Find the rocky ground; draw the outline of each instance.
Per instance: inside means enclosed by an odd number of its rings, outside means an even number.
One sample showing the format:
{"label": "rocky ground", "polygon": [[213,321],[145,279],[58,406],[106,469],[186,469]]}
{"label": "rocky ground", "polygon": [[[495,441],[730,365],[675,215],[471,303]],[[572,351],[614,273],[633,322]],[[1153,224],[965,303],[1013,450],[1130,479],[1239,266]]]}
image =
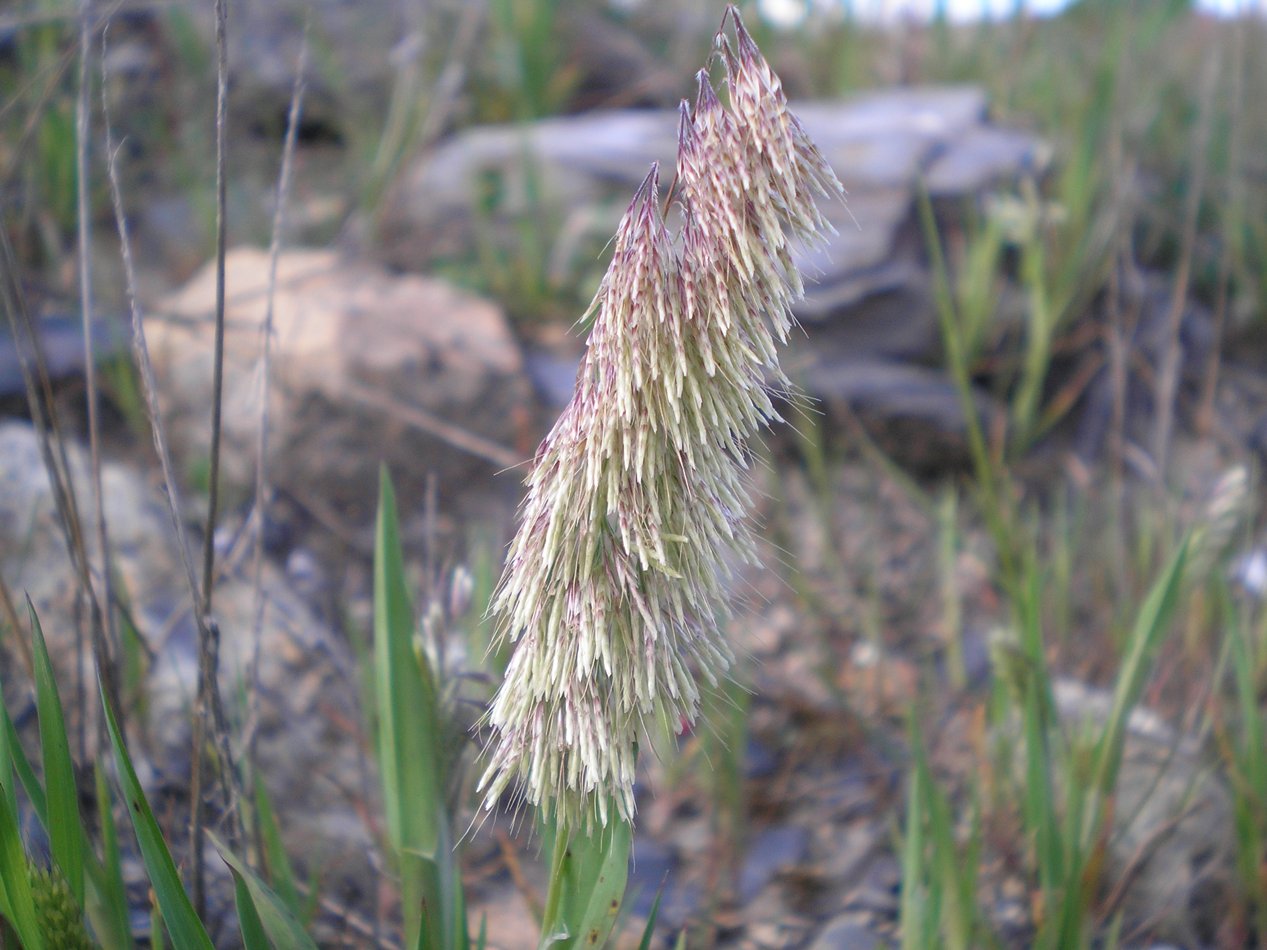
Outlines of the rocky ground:
{"label": "rocky ground", "polygon": [[[684,928],[719,946],[865,950],[894,945],[899,893],[896,841],[910,761],[905,716],[914,703],[929,724],[932,757],[942,775],[967,782],[980,757],[991,674],[990,635],[1005,619],[984,528],[965,518],[947,559],[937,497],[969,465],[964,410],[942,365],[932,274],[917,211],[918,189],[926,189],[947,244],[977,217],[1015,213],[1001,197],[1049,173],[1051,148],[1031,133],[993,123],[980,88],[905,88],[798,108],[850,191],[849,205],[831,210],[838,236],[802,262],[815,279],[798,314],[804,327],[784,361],[817,409],[773,433],[756,474],[767,570],[749,573],[732,628],[745,687],[720,700],[711,722],[646,767],[631,881],[630,920],[636,925],[663,884],[658,933],[666,946]],[[461,132],[408,161],[368,241],[329,180],[323,132],[338,111],[314,75],[313,136],[300,150],[293,235],[277,266],[271,375],[265,391],[260,328],[267,309],[270,264],[263,246],[243,241],[229,253],[224,475],[228,506],[217,539],[221,568],[216,588],[226,700],[250,734],[296,864],[321,873],[323,940],[332,946],[391,946],[374,922],[394,913],[375,843],[378,808],[357,664],[367,638],[372,514],[379,463],[387,462],[400,492],[415,571],[494,560],[509,532],[523,462],[569,395],[583,336],[563,323],[494,303],[446,279],[455,257],[515,254],[512,236],[527,217],[551,229],[540,237],[547,268],[583,285],[646,165],[674,155],[673,111],[620,109]],[[1231,866],[1229,792],[1172,696],[1133,719],[1122,782],[1124,824],[1108,859],[1130,870],[1120,901],[1151,946],[1208,944]],[[144,646],[134,726],[146,786],[168,815],[179,814],[188,793],[188,707],[196,679],[195,636],[163,494],[126,398],[112,394],[105,498],[121,598]],[[174,452],[189,489],[184,519],[197,525],[208,406],[213,273],[196,248],[189,196],[159,193],[136,210],[146,327]],[[15,343],[0,333],[0,577],[37,606],[65,683],[82,677],[73,580],[36,436],[23,414]],[[1076,407],[1019,468],[1026,490],[1040,501],[1102,485],[1114,387],[1099,343],[1063,355],[1055,374]],[[473,915],[487,915],[490,946],[526,947],[543,874],[534,844],[505,821],[480,826],[463,847]],[[1220,473],[1263,452],[1267,381],[1253,362],[1229,351],[1205,437],[1197,438],[1185,413],[1175,463],[1192,498],[1202,498]],[[293,8],[257,4],[236,57],[243,121],[273,121],[289,97]],[[1128,431],[1150,429],[1149,387],[1171,311],[1168,276],[1144,271],[1126,275],[1120,294],[1135,314]],[[72,429],[81,395],[82,341],[53,298],[42,302],[49,361]],[[996,931],[1023,947],[1032,910],[1004,840],[989,874]],[[1192,300],[1182,307],[1181,396],[1190,407],[1216,340],[1212,314]],[[1103,678],[1090,662],[1059,683],[1063,721],[1103,718]],[[141,89],[166,67],[140,25],[115,40],[120,74]],[[34,723],[20,651],[5,650],[4,689],[18,723]],[[1002,286],[994,339],[1000,350],[1023,318],[1025,304],[1015,286]],[[270,419],[267,505],[253,506],[259,425],[265,405]],[[97,337],[103,363],[123,352],[128,330],[108,314]],[[983,372],[974,404],[988,431],[1005,413]],[[356,6],[331,0],[315,5],[324,29],[337,34]],[[72,433],[69,464],[86,505],[86,449]],[[253,576],[252,518],[262,518],[265,557],[259,593]],[[384,81],[354,55],[344,65],[354,90]],[[376,21],[390,47],[410,24]],[[962,670],[951,669],[951,640],[962,630]],[[1194,774],[1200,776],[1202,808],[1188,809]],[[108,239],[97,266],[117,274]],[[93,754],[93,722],[83,721],[84,752]],[[947,584],[954,591],[955,631],[948,630]]]}

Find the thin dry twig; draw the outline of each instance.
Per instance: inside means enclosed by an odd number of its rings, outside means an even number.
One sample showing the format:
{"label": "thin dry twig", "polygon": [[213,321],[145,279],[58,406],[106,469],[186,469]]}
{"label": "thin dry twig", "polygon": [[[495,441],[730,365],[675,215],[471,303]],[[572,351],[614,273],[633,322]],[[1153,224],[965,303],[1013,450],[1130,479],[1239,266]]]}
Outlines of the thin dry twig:
{"label": "thin dry twig", "polygon": [[486,12],[481,4],[469,4],[464,7],[463,17],[460,22],[447,60],[429,93],[429,107],[423,119],[411,150],[417,152],[427,148],[440,136],[447,124],[457,103]]}
{"label": "thin dry twig", "polygon": [[410,426],[435,437],[474,456],[504,468],[516,467],[525,461],[521,455],[495,442],[477,435],[446,421],[419,407],[409,405],[389,394],[373,390],[353,380],[346,380],[344,393],[353,401],[393,416]]}
{"label": "thin dry twig", "polygon": [[118,644],[113,608],[114,598],[110,562],[110,549],[102,483],[102,465],[100,439],[99,403],[93,335],[91,263],[92,259],[91,210],[88,185],[89,171],[88,159],[90,116],[89,67],[92,49],[92,0],[81,0],[80,61],[76,138],[78,246],[81,314],[83,330],[85,387],[91,472],[90,477],[95,510],[96,539],[100,561],[99,574],[102,594],[99,603],[104,605],[102,622],[93,622],[93,652],[97,668],[116,717],[122,723],[124,712],[117,690],[117,677],[112,654]]}
{"label": "thin dry twig", "polygon": [[[101,610],[94,593],[83,530],[66,444],[53,396],[50,376],[39,330],[27,306],[18,275],[17,260],[6,229],[0,226],[0,274],[5,278],[0,288],[0,293],[13,338],[39,448],[47,472],[57,518],[77,580],[79,597],[88,600],[90,621],[100,624]],[[86,757],[85,717],[81,716],[78,723],[77,738],[81,758]],[[83,655],[82,611],[77,611],[76,642],[77,657]],[[82,667],[76,684],[82,711],[85,707]]]}
{"label": "thin dry twig", "polygon": [[[107,93],[108,82],[102,82],[103,117],[108,176],[114,213],[119,237],[132,325],[132,348],[139,374],[146,412],[161,470],[167,498],[167,504],[185,577],[200,645],[213,642],[216,635],[207,612],[203,610],[204,602],[191,553],[192,547],[181,515],[182,503],[159,403],[157,382],[145,335],[143,318],[138,296],[136,274],[117,166],[118,148],[114,142]],[[194,801],[201,801],[200,774],[204,735],[198,735],[194,749],[191,793],[196,793]],[[198,847],[191,856],[195,881],[201,886],[202,849]],[[227,770],[231,760],[227,753],[227,737],[220,744],[220,756]],[[108,28],[102,32],[102,63],[106,62]],[[200,719],[196,719],[193,730],[197,733]],[[202,832],[200,827],[196,839],[201,840]],[[236,836],[236,825],[230,834]]]}
{"label": "thin dry twig", "polygon": [[[1245,75],[1245,29],[1235,29],[1232,34],[1229,100],[1230,127],[1227,151],[1226,202],[1223,216],[1225,223],[1229,215],[1234,223],[1226,228],[1229,233],[1243,221],[1244,183],[1241,161],[1244,147]],[[1221,367],[1221,354],[1226,322],[1233,261],[1239,242],[1230,242],[1231,246],[1220,256],[1213,333],[1196,416],[1198,433],[1208,433],[1214,420],[1214,407]]]}
{"label": "thin dry twig", "polygon": [[278,262],[285,229],[285,216],[293,174],[293,163],[305,92],[311,13],[305,19],[288,116],[288,121],[282,152],[270,245],[265,316],[261,330],[262,342],[260,393],[260,416],[258,432],[255,488],[252,587],[253,612],[251,665],[248,677],[250,706],[242,744],[247,765],[253,761],[254,743],[258,721],[258,682],[265,603],[262,590],[265,518],[270,499],[268,465],[273,324]]}
{"label": "thin dry twig", "polygon": [[[201,916],[206,907],[204,851],[203,752],[209,718],[214,720],[212,724],[215,737],[226,738],[218,691],[219,629],[212,615],[215,562],[215,532],[218,519],[225,324],[225,279],[227,228],[226,124],[227,118],[227,0],[215,0],[215,40],[217,55],[217,90],[215,112],[216,152],[216,293],[208,499],[208,508],[203,543],[201,622],[199,626],[198,679],[193,734],[191,790],[191,851],[194,906]],[[232,765],[226,757],[219,765],[220,778],[225,779]]]}
{"label": "thin dry twig", "polygon": [[[103,119],[108,179],[119,240],[131,320],[133,354],[139,374],[145,409],[161,471],[169,515],[171,520],[194,614],[198,617],[201,600],[197,578],[190,553],[191,546],[181,513],[183,506],[158,398],[158,387],[145,333],[143,316],[138,295],[136,274],[127,219],[123,204],[117,164],[118,147],[114,141],[108,103],[103,82]],[[108,42],[107,31],[102,31],[103,52]],[[103,65],[107,58],[103,53]]]}
{"label": "thin dry twig", "polygon": [[524,900],[535,920],[541,920],[543,913],[543,901],[540,893],[528,880],[521,865],[515,845],[504,831],[494,829],[494,837],[505,868],[509,873],[516,889]]}
{"label": "thin dry twig", "polygon": [[1200,82],[1200,103],[1196,130],[1193,141],[1193,171],[1188,183],[1189,189],[1185,204],[1181,248],[1167,320],[1166,343],[1160,361],[1155,392],[1156,414],[1152,442],[1153,462],[1164,481],[1173,429],[1174,413],[1182,359],[1182,347],[1180,336],[1183,315],[1186,309],[1202,194],[1205,182],[1209,144],[1220,63],[1216,49],[1212,48],[1205,62]]}

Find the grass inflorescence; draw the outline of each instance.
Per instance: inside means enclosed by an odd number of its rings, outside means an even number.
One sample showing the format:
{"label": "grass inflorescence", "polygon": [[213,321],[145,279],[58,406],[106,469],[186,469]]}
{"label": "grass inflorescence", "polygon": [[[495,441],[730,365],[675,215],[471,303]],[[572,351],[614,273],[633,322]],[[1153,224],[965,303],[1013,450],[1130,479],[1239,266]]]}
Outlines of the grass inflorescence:
{"label": "grass inflorescence", "polygon": [[616,235],[613,259],[592,306],[593,324],[573,399],[538,450],[504,580],[493,602],[516,649],[488,717],[495,733],[485,785],[490,806],[513,781],[522,798],[568,827],[606,824],[610,806],[627,822],[634,813],[633,786],[637,746],[656,720],[688,727],[699,715],[698,675],[713,683],[730,668],[732,652],[720,634],[733,562],[754,556],[744,475],[748,462],[747,440],[776,415],[768,386],[788,384],[778,367],[776,348],[792,325],[790,306],[803,289],[790,253],[794,242],[814,241],[827,229],[816,203],[844,197],[836,177],[788,108],[779,83],[731,7],[735,42],[718,33],[717,50],[724,67],[729,104],[724,106],[702,70],[696,102],[682,104],[674,198],[684,223],[676,236],[665,226],[656,167],[639,187]]}

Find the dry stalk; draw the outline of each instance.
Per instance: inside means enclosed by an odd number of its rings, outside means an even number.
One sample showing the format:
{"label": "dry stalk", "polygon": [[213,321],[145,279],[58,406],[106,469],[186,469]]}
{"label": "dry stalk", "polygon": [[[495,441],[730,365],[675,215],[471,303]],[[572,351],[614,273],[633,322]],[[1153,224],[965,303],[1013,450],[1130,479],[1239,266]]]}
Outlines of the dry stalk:
{"label": "dry stalk", "polygon": [[91,0],[81,0],[80,65],[76,132],[77,202],[80,296],[84,346],[85,395],[87,406],[92,493],[94,502],[96,539],[100,561],[99,574],[101,588],[102,622],[93,621],[93,653],[98,672],[114,714],[121,725],[125,714],[117,688],[117,672],[111,655],[118,645],[113,606],[114,601],[109,540],[102,483],[102,465],[100,441],[99,398],[93,337],[91,264],[92,260],[91,208],[88,189],[89,169],[90,91],[89,70],[92,48]]}
{"label": "dry stalk", "polygon": [[[131,321],[133,356],[138,370],[146,414],[162,476],[167,509],[172,525],[194,615],[198,619],[201,600],[193,561],[190,554],[191,546],[182,515],[183,504],[158,399],[158,387],[145,333],[143,315],[138,296],[136,275],[127,219],[123,204],[117,164],[118,147],[114,141],[108,101],[103,81],[103,119],[107,174],[118,236]],[[103,65],[108,58],[104,55],[108,40],[108,28],[102,32]]]}
{"label": "dry stalk", "polygon": [[4,579],[0,576],[0,616],[13,632],[12,641],[17,645],[24,671],[33,682],[34,674],[34,661],[31,645],[28,641],[28,634],[19,618],[11,593]]}
{"label": "dry stalk", "polygon": [[311,12],[305,20],[289,109],[278,180],[270,246],[265,316],[261,330],[262,346],[260,392],[260,415],[258,432],[255,489],[252,582],[253,619],[252,630],[252,659],[248,675],[249,707],[242,743],[244,759],[249,769],[253,761],[254,741],[258,720],[258,683],[265,604],[262,587],[264,552],[263,534],[270,497],[268,466],[273,324],[278,262],[285,229],[285,216],[293,174],[293,162],[305,91]]}
{"label": "dry stalk", "polygon": [[[160,466],[166,495],[167,505],[188,590],[193,618],[199,634],[200,654],[199,681],[203,680],[202,645],[216,642],[218,635],[208,613],[203,610],[204,601],[191,554],[192,546],[183,521],[181,495],[158,399],[158,386],[145,334],[143,316],[138,295],[136,274],[117,165],[118,148],[114,142],[107,93],[108,82],[102,82],[103,119],[108,178],[119,240],[132,327],[132,348],[140,379],[146,413]],[[203,743],[206,735],[198,729],[203,717],[196,716],[194,723],[195,740],[191,792],[196,802],[202,799],[200,774]],[[227,733],[219,729],[216,735],[218,752],[226,775],[232,776]],[[191,856],[194,882],[202,885],[202,848],[196,848]],[[226,780],[226,812],[235,823],[232,836],[237,837],[236,812],[231,806],[231,789]],[[103,65],[107,60],[105,53],[108,37],[108,26],[102,33]],[[200,823],[195,837],[200,841],[203,835]],[[217,692],[212,710],[220,709]],[[201,807],[193,809],[201,815]]]}
{"label": "dry stalk", "polygon": [[[1245,29],[1237,29],[1233,31],[1230,64],[1229,112],[1230,124],[1227,155],[1225,216],[1231,214],[1235,223],[1239,225],[1244,204],[1244,180],[1241,164],[1244,146],[1245,102]],[[1196,416],[1198,433],[1205,434],[1210,430],[1214,420],[1216,395],[1221,366],[1221,352],[1227,317],[1234,252],[1229,246],[1220,256],[1214,312],[1214,331],[1206,367],[1202,377],[1202,387]]]}
{"label": "dry stalk", "polygon": [[1208,151],[1220,65],[1216,49],[1210,49],[1200,80],[1200,103],[1196,131],[1193,141],[1193,170],[1188,182],[1181,239],[1181,250],[1175,277],[1170,308],[1167,315],[1167,331],[1155,387],[1155,416],[1152,443],[1153,462],[1160,478],[1164,482],[1173,430],[1174,416],[1182,360],[1181,325],[1186,306],[1197,234],[1198,219],[1208,163]]}
{"label": "dry stalk", "polygon": [[[64,436],[57,411],[39,329],[27,307],[18,274],[17,261],[6,229],[0,226],[0,273],[4,278],[0,294],[13,337],[39,447],[49,480],[57,518],[78,583],[79,608],[87,601],[90,623],[101,624],[102,613],[94,593],[83,528]],[[82,665],[83,643],[82,610],[77,610],[76,636],[77,674],[76,687],[79,710],[86,710],[86,693]],[[86,757],[85,717],[81,715],[78,722],[77,739],[81,759]]]}
{"label": "dry stalk", "polygon": [[[228,740],[217,686],[219,658],[220,632],[212,613],[215,576],[215,535],[218,518],[220,453],[221,445],[225,316],[225,280],[227,225],[226,126],[227,112],[227,0],[215,0],[215,41],[217,57],[217,90],[215,112],[216,162],[216,289],[208,498],[208,509],[204,532],[198,655],[198,679],[193,727],[192,750],[190,845],[191,854],[193,903],[200,916],[204,916],[206,904],[204,852],[205,819],[203,787],[204,746],[210,724],[213,738]],[[227,777],[232,768],[232,759],[224,756],[218,768],[222,786],[227,790]]]}

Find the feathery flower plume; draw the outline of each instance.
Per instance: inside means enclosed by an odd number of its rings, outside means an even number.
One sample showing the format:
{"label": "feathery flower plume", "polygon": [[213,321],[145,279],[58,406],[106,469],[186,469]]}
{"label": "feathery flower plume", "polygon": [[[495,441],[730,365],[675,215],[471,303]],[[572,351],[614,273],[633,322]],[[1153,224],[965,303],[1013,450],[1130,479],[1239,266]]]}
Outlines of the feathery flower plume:
{"label": "feathery flower plume", "polygon": [[493,734],[489,765],[480,783],[488,808],[508,789],[569,827],[606,824],[610,808],[627,821],[632,817],[635,750],[649,720],[691,724],[700,710],[697,675],[712,684],[729,669],[733,655],[719,631],[734,563],[754,560],[753,538],[747,522],[747,440],[777,415],[767,387],[788,388],[775,352],[792,325],[791,306],[803,289],[790,253],[794,241],[817,241],[829,228],[815,201],[843,197],[843,188],[789,109],[780,84],[731,6],[735,45],[719,30],[716,42],[730,102],[724,105],[701,70],[696,106],[681,105],[676,196],[684,222],[678,235],[669,232],[660,208],[657,166],[645,178],[618,227],[613,259],[588,313],[594,320],[573,398],[538,450],[493,610],[516,648],[488,715]]}

